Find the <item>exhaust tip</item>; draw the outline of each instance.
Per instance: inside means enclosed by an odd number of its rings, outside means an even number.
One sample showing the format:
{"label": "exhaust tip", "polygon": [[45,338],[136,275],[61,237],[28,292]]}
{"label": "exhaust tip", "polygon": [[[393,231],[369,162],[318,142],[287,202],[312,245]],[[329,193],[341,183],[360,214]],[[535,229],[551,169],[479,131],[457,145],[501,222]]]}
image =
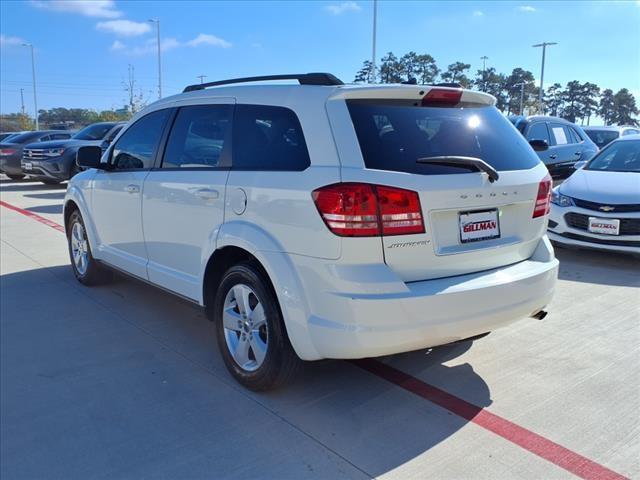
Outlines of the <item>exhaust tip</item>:
{"label": "exhaust tip", "polygon": [[548,312],[544,310],[539,310],[539,311],[531,315],[530,317],[538,320],[543,320],[548,314]]}

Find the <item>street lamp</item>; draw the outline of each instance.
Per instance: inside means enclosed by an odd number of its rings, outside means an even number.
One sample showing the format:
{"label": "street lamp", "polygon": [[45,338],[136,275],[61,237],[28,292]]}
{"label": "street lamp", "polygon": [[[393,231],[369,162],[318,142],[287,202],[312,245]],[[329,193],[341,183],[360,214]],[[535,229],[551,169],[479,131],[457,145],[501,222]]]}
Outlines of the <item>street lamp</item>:
{"label": "street lamp", "polygon": [[376,73],[376,35],[377,13],[377,0],[373,0],[373,18],[372,41],[372,55],[371,66],[370,79],[371,83],[375,83]]}
{"label": "street lamp", "polygon": [[513,85],[516,87],[519,86],[521,87],[520,98],[520,105],[519,114],[522,115],[523,115],[523,108],[524,92],[525,82],[521,82]]}
{"label": "street lamp", "polygon": [[157,46],[158,68],[158,98],[161,99],[162,97],[161,62],[161,55],[160,32],[160,23],[159,19],[149,19],[148,22],[155,23],[156,27],[157,39]]}
{"label": "street lamp", "polygon": [[31,51],[32,71],[33,95],[34,99],[35,121],[35,127],[36,131],[39,130],[39,122],[38,117],[39,117],[37,104],[36,83],[35,63],[34,48],[32,44],[28,43],[25,43],[21,46],[30,47]]}
{"label": "street lamp", "polygon": [[544,75],[545,59],[546,47],[548,46],[557,45],[557,42],[545,42],[531,46],[535,48],[542,47],[542,57],[541,72],[539,94],[539,113],[542,114],[544,113],[543,108],[543,85]]}
{"label": "street lamp", "polygon": [[483,56],[479,58],[483,61],[483,74],[482,79],[483,77],[483,82],[482,91],[486,91],[486,60],[490,57],[486,56]]}

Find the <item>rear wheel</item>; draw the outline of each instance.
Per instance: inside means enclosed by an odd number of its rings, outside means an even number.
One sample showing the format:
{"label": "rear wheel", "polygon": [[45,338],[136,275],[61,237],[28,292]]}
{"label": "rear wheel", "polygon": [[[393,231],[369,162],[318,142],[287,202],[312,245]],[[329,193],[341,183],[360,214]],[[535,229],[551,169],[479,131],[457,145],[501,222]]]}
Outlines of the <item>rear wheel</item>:
{"label": "rear wheel", "polygon": [[68,241],[68,245],[72,269],[77,280],[86,285],[94,285],[105,282],[108,277],[108,272],[96,262],[92,255],[83,220],[80,212],[76,210],[71,215],[68,224],[68,229],[67,233]]}
{"label": "rear wheel", "polygon": [[247,388],[257,391],[272,389],[290,382],[303,363],[293,350],[288,337],[275,293],[264,273],[252,263],[244,263],[232,267],[225,273],[215,297],[214,308],[214,319],[216,327],[218,345],[225,365],[235,379]]}
{"label": "rear wheel", "polygon": [[22,174],[6,174],[9,179],[14,180],[21,180],[26,177]]}

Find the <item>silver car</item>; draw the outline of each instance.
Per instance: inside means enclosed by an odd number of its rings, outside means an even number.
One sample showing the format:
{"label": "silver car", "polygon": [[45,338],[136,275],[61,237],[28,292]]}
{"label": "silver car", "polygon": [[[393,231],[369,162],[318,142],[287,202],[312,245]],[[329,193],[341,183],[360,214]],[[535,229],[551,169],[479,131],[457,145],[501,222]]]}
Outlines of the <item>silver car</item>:
{"label": "silver car", "polygon": [[582,128],[595,144],[601,149],[611,142],[623,136],[630,135],[640,134],[640,128],[629,126],[584,126]]}

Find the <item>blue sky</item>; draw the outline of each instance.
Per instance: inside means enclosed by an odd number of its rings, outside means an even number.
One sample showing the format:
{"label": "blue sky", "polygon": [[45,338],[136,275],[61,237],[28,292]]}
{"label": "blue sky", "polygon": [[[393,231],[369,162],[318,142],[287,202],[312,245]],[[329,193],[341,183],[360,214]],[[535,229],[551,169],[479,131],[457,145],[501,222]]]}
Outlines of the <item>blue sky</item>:
{"label": "blue sky", "polygon": [[[163,50],[163,95],[178,93],[185,85],[198,82],[197,75],[204,74],[210,80],[240,76],[291,72],[328,71],[349,82],[364,60],[371,57],[372,1],[263,1],[259,2],[185,1],[0,1],[0,109],[3,114],[20,110],[20,87],[24,88],[26,111],[33,112],[29,50],[20,44],[26,41],[35,44],[39,108],[70,107],[105,109],[122,107],[126,96],[122,88],[129,64],[134,64],[137,82],[150,100],[157,98],[157,72],[154,25],[147,22],[150,17],[160,19]],[[441,68],[457,60],[472,64],[472,73],[481,67],[481,56],[488,55],[487,65],[507,74],[518,65],[539,75],[541,51],[530,46],[546,40],[560,43],[548,49],[544,84],[574,80],[595,82],[602,88],[629,88],[640,102],[640,1],[579,2],[437,1],[410,2],[380,1],[378,5],[378,58],[390,50],[399,55],[412,50],[433,55]]]}

